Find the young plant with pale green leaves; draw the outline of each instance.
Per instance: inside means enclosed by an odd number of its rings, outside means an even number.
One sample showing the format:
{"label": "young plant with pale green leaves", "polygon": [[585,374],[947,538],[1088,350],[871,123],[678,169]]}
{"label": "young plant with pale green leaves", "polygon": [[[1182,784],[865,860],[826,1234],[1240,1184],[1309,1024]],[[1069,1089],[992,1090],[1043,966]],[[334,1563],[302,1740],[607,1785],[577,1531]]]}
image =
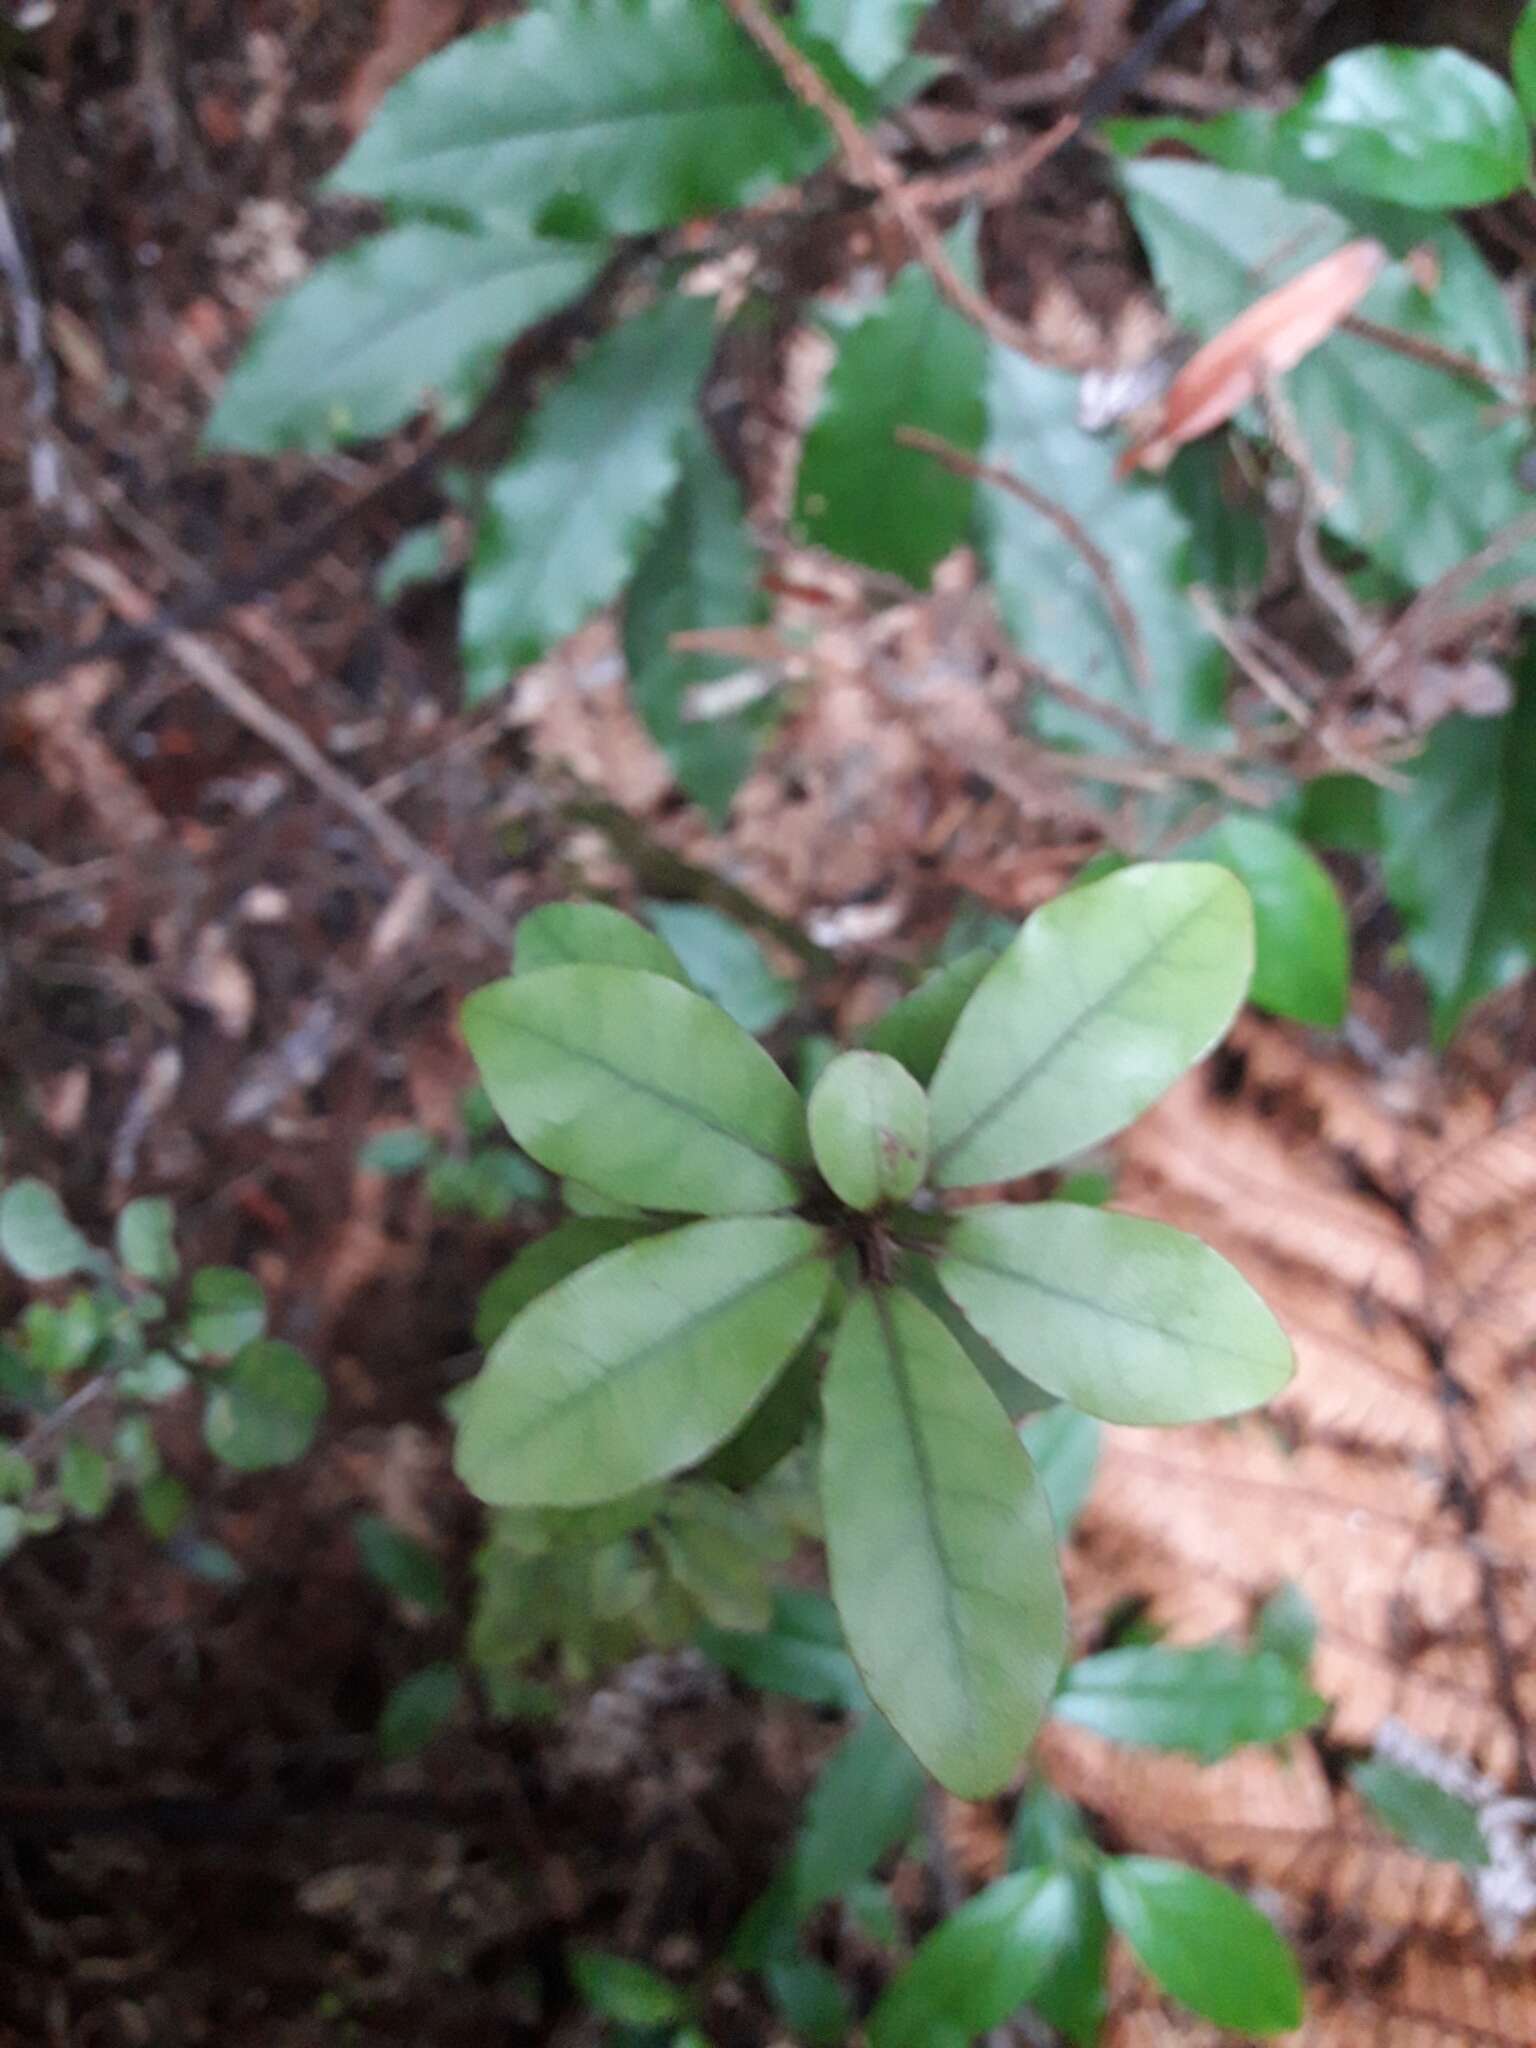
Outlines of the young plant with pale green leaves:
{"label": "young plant with pale green leaves", "polygon": [[979,1798],[1007,1783],[1054,1696],[1065,1652],[1065,1610],[1050,1501],[1014,1420],[1054,1399],[1117,1422],[1167,1424],[1241,1413],[1278,1393],[1293,1370],[1289,1343],[1263,1303],[1234,1270],[1198,1241],[1159,1223],[1068,1203],[976,1202],[975,1193],[1061,1163],[1124,1128],[1219,1040],[1243,1000],[1253,968],[1253,915],[1247,892],[1224,867],[1196,862],[1128,867],[1040,909],[971,988],[919,989],[881,1021],[875,1047],[835,1057],[805,1103],[766,1051],[694,988],[663,942],[613,912],[557,905],[524,922],[514,975],[471,996],[463,1020],[487,1093],[520,1148],[624,1229],[593,1256],[546,1259],[457,1405],[459,1474],[478,1496],[504,1509],[588,1509],[732,1455],[751,1465],[755,1431],[786,1432],[780,1385],[797,1383],[788,1442],[816,1422],[814,1356],[828,1353],[819,1388],[821,1498],[833,1596],[863,1686],[923,1764],[951,1790]]}

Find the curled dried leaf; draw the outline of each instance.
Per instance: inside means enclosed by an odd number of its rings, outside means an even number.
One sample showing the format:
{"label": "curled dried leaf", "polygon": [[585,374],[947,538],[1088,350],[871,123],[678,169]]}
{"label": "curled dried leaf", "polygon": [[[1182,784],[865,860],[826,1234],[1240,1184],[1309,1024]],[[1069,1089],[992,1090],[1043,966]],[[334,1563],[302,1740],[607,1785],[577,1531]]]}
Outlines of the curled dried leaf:
{"label": "curled dried leaf", "polygon": [[1344,245],[1254,303],[1191,358],[1170,385],[1155,428],[1125,450],[1118,466],[1121,476],[1139,467],[1160,471],[1180,447],[1220,427],[1263,390],[1268,381],[1291,369],[1326,339],[1362,300],[1388,259],[1381,243],[1364,237]]}

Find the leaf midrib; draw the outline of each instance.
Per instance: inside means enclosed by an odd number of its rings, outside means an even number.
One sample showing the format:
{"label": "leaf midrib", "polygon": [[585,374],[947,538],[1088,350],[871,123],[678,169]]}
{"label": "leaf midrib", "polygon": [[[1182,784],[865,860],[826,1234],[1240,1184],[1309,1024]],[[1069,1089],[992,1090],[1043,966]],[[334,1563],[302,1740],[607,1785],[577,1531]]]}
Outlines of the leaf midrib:
{"label": "leaf midrib", "polygon": [[561,1051],[568,1057],[590,1065],[685,1116],[779,1169],[798,1187],[804,1183],[804,1167],[798,1164],[792,1165],[781,1156],[767,1150],[740,1132],[722,1123],[686,1099],[651,1081],[640,1079],[599,1055],[584,1048],[573,1049],[567,1038],[541,1031],[523,1022],[514,1022],[502,1019],[503,1029],[515,1033],[520,1032],[538,1043]]}
{"label": "leaf midrib", "polygon": [[[1173,945],[1189,926],[1209,913],[1212,901],[1208,896],[1171,926],[1167,927],[1096,999],[1075,1014],[1024,1071],[980,1109],[956,1135],[934,1151],[932,1171],[942,1186],[942,1170],[953,1156],[964,1149],[987,1122],[1006,1113],[1020,1094],[1052,1063],[1065,1044],[1097,1018],[1147,966],[1159,952]],[[954,1038],[944,1052],[946,1062],[953,1052]]]}
{"label": "leaf midrib", "polygon": [[1254,1355],[1199,1336],[1184,1336],[1165,1325],[1106,1306],[1102,1298],[1085,1297],[1068,1289],[956,1247],[952,1236],[945,1245],[940,1265],[955,1262],[1001,1277],[1018,1286],[1034,1289],[1051,1299],[1064,1302],[1135,1330],[1147,1332],[1193,1350],[1202,1350],[1217,1358],[1230,1358],[1249,1364],[1258,1362]]}
{"label": "leaf midrib", "polygon": [[967,1640],[957,1605],[955,1579],[951,1566],[949,1551],[936,1505],[940,1492],[934,1482],[933,1467],[912,1388],[906,1358],[886,1295],[875,1291],[870,1297],[883,1342],[891,1380],[918,1476],[923,1518],[934,1554],[940,1559],[940,1595],[944,1632],[950,1651],[958,1693],[963,1701],[972,1739],[980,1727],[980,1716],[970,1681],[970,1661]]}
{"label": "leaf midrib", "polygon": [[[601,1376],[572,1389],[547,1406],[527,1426],[528,1435],[557,1426],[570,1409],[600,1397],[613,1387],[615,1380],[654,1361],[657,1355],[670,1351],[686,1340],[701,1326],[731,1311],[747,1298],[824,1256],[814,1245],[688,1315],[637,1350],[612,1361],[597,1360],[603,1368]],[[591,1359],[597,1356],[589,1351],[581,1354]],[[787,1353],[775,1372],[787,1362]]]}

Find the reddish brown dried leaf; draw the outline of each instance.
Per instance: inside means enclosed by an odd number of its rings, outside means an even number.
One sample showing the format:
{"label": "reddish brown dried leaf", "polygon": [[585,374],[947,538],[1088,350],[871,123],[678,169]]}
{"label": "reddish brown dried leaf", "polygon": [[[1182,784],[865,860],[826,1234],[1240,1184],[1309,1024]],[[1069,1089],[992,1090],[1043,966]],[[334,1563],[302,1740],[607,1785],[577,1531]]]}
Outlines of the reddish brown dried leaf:
{"label": "reddish brown dried leaf", "polygon": [[1118,469],[1123,476],[1138,467],[1162,469],[1179,447],[1220,427],[1260,392],[1269,380],[1292,368],[1330,335],[1361,301],[1388,259],[1385,249],[1375,240],[1360,239],[1343,246],[1256,302],[1192,357],[1169,387],[1156,428],[1124,451]]}

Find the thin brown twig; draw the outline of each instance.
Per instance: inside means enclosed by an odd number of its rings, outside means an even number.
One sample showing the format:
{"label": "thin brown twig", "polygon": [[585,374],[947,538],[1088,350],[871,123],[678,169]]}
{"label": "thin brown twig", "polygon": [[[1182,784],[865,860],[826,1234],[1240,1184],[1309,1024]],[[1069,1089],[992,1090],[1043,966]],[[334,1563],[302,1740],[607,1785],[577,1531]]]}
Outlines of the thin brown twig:
{"label": "thin brown twig", "polygon": [[1348,316],[1340,324],[1343,331],[1419,363],[1499,391],[1506,391],[1526,405],[1536,403],[1536,379],[1492,367],[1471,356],[1454,350],[1440,343],[1381,324],[1359,315]]}
{"label": "thin brown twig", "polygon": [[[278,752],[327,799],[348,813],[390,858],[425,879],[440,902],[500,949],[511,946],[512,925],[464,884],[438,856],[434,855],[369,795],[334,766],[302,730],[245,683],[210,643],[175,629],[165,635],[165,645],[184,671],[240,722]],[[124,620],[141,625],[154,617],[154,603],[114,564],[85,550],[73,549],[63,558],[76,575],[102,594]]]}
{"label": "thin brown twig", "polygon": [[[1455,601],[1487,571],[1536,538],[1536,512],[1511,524],[1485,545],[1421,590],[1393,623],[1385,629],[1361,657],[1355,674],[1361,681],[1369,681],[1429,644],[1429,633],[1437,615],[1452,612]],[[1446,622],[1443,618],[1437,631],[1443,631]]]}
{"label": "thin brown twig", "polygon": [[[902,173],[861,127],[855,115],[808,60],[794,46],[758,0],[721,0],[721,4],[776,68],[795,97],[822,117],[832,131],[850,178],[878,194],[904,232],[915,256],[927,269],[941,295],[956,310],[998,342],[1029,356],[1035,352],[1024,328],[994,306],[962,277],[951,259],[940,234],[903,183]],[[1078,116],[1064,116],[1051,132],[1051,149],[1059,148],[1079,126]]]}
{"label": "thin brown twig", "polygon": [[927,455],[955,473],[991,485],[1020,500],[1049,522],[1083,560],[1098,586],[1107,611],[1124,646],[1134,681],[1149,698],[1153,694],[1154,676],[1140,627],[1108,557],[1071,513],[1011,471],[994,464],[982,462],[946,440],[919,429],[902,427],[896,430],[896,442]]}

